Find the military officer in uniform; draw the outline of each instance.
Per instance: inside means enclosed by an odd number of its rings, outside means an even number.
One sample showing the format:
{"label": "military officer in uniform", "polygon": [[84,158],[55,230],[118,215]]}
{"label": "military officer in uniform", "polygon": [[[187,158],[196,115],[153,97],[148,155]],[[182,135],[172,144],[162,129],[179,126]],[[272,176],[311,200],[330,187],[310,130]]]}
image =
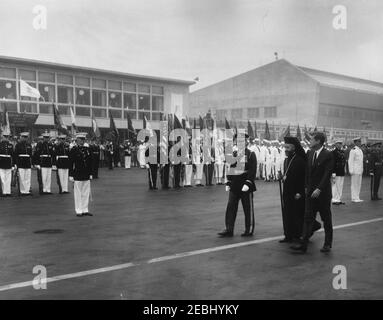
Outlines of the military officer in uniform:
{"label": "military officer in uniform", "polygon": [[29,132],[22,132],[20,135],[20,141],[16,144],[14,153],[15,165],[18,171],[19,186],[21,195],[31,195],[31,177],[32,155],[32,145],[28,142]]}
{"label": "military officer in uniform", "polygon": [[345,203],[341,201],[342,193],[345,173],[345,169],[346,161],[345,153],[343,149],[343,141],[338,139],[335,143],[335,148],[332,152],[334,160],[334,169],[332,175],[333,180],[332,189],[332,204],[337,205]]}
{"label": "military officer in uniform", "polygon": [[98,174],[100,161],[100,157],[101,149],[97,139],[93,138],[89,147],[92,155],[92,168],[93,170],[92,175],[93,179],[98,179]]}
{"label": "military officer in uniform", "polygon": [[147,148],[145,152],[145,157],[148,157],[148,162],[146,165],[146,167],[148,171],[148,177],[149,189],[152,190],[157,190],[157,180],[158,164],[160,160],[160,149],[158,146],[156,150],[157,154],[156,155],[156,159],[150,159],[149,154],[150,150],[149,149],[154,146],[149,142],[147,142]]}
{"label": "military officer in uniform", "polygon": [[124,153],[124,157],[125,169],[130,169],[131,167],[131,155],[132,157],[131,143],[129,139],[127,139],[124,144],[123,147]]}
{"label": "military officer in uniform", "polygon": [[358,138],[353,139],[355,146],[350,150],[348,162],[349,172],[351,176],[351,198],[352,202],[358,203],[364,201],[360,199],[360,193],[362,180],[363,170],[363,156],[364,158],[363,152],[360,147],[361,147],[361,137],[356,137]]}
{"label": "military officer in uniform", "polygon": [[58,135],[58,143],[55,147],[54,152],[54,167],[57,171],[57,181],[59,188],[59,194],[68,194],[68,188],[69,166],[69,146],[66,142],[66,135]]}
{"label": "military officer in uniform", "polygon": [[382,168],[382,152],[381,148],[382,144],[383,143],[379,142],[372,145],[373,149],[370,156],[369,162],[369,166],[370,174],[372,177],[372,199],[373,201],[380,200],[382,199],[378,196],[378,194],[380,183],[381,176],[383,171]]}
{"label": "military officer in uniform", "polygon": [[3,132],[2,137],[0,144],[0,182],[1,184],[2,196],[7,197],[11,197],[11,190],[12,172],[15,168],[13,162],[13,154],[14,150],[13,146],[9,141],[9,136],[8,132]]}
{"label": "military officer in uniform", "polygon": [[36,148],[35,157],[37,165],[37,169],[39,170],[41,169],[42,186],[43,190],[42,189],[42,194],[47,195],[52,194],[51,189],[51,178],[53,161],[54,153],[54,148],[50,141],[50,134],[46,131],[43,135],[43,142],[37,145]]}
{"label": "military officer in uniform", "polygon": [[114,145],[112,141],[109,141],[106,146],[106,153],[108,161],[108,166],[109,170],[113,170],[114,149]]}
{"label": "military officer in uniform", "polygon": [[92,156],[91,152],[88,147],[85,147],[84,145],[86,137],[86,133],[76,133],[76,143],[70,151],[69,156],[69,180],[74,183],[74,192],[75,210],[77,217],[88,216],[92,216],[88,209],[91,190],[90,180],[92,180]]}
{"label": "military officer in uniform", "polygon": [[[187,157],[187,159],[184,165],[185,171],[184,169],[185,174],[184,181],[184,187],[192,187],[191,183],[192,181],[193,168],[192,159],[192,152],[191,141],[189,141]],[[188,138],[191,139],[191,137]]]}
{"label": "military officer in uniform", "polygon": [[[255,178],[257,167],[257,161],[255,153],[251,151],[246,147],[245,152],[246,161],[244,167],[245,168],[240,168],[237,162],[231,165],[227,177],[228,181],[226,186],[226,190],[229,191],[229,197],[226,212],[225,220],[226,228],[221,232],[217,234],[221,237],[233,237],[234,228],[239,202],[241,199],[245,217],[245,232],[240,236],[247,237],[253,235],[254,221],[252,214],[254,209],[252,201],[253,193],[256,189],[255,182]],[[238,153],[237,147],[233,147],[233,154]]]}

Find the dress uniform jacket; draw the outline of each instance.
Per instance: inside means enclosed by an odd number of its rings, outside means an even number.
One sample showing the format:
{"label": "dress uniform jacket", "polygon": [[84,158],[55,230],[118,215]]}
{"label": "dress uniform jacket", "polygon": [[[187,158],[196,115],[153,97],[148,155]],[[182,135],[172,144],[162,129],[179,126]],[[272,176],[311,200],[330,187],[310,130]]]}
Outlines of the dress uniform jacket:
{"label": "dress uniform jacket", "polygon": [[25,169],[30,169],[32,164],[32,148],[31,144],[25,141],[21,141],[16,144],[14,154],[14,161],[18,168]]}
{"label": "dress uniform jacket", "polygon": [[0,169],[11,169],[13,164],[13,146],[9,141],[5,141],[5,140],[0,142]]}
{"label": "dress uniform jacket", "polygon": [[65,144],[67,143],[62,143],[58,145],[57,145],[54,150],[54,159],[53,163],[56,165],[57,169],[69,169],[69,145]]}
{"label": "dress uniform jacket", "polygon": [[44,141],[45,142],[38,143],[36,147],[35,158],[36,164],[41,166],[42,167],[47,168],[51,168],[53,164],[54,156],[54,147],[51,143]]}
{"label": "dress uniform jacket", "polygon": [[90,149],[88,147],[80,146],[75,145],[70,151],[69,156],[69,176],[72,177],[76,181],[83,181],[90,180],[90,176],[92,175],[92,157]]}
{"label": "dress uniform jacket", "polygon": [[333,173],[337,174],[335,175],[338,176],[345,176],[345,171],[346,159],[344,150],[340,150],[336,148],[332,152],[334,160],[334,166]]}

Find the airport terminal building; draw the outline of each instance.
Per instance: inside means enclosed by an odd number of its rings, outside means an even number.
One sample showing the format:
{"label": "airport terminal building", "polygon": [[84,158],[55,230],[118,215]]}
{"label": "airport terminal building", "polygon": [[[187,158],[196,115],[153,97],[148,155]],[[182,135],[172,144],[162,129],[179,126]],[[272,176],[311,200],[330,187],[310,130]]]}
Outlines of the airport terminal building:
{"label": "airport terminal building", "polygon": [[[76,121],[76,126],[82,128],[91,128],[91,115],[95,117],[100,128],[109,128],[109,109],[113,116],[118,129],[127,129],[127,114],[129,113],[135,129],[141,129],[143,125],[143,119],[145,115],[148,120],[152,120],[151,125],[156,130],[162,113],[175,113],[183,115],[187,112],[189,100],[189,86],[195,82],[189,81],[147,76],[80,67],[40,61],[0,56],[0,108],[4,110],[4,104],[9,112],[11,126],[17,132],[28,129],[29,124],[38,129],[53,129],[53,105],[57,106],[65,124],[71,125],[70,108],[74,110]],[[38,89],[43,98],[38,99],[20,96],[19,78],[25,81],[31,86]],[[18,114],[24,116],[25,121],[11,121]]]}
{"label": "airport terminal building", "polygon": [[370,139],[383,140],[383,83],[375,82],[308,68],[296,66],[284,59],[280,59],[255,69],[190,93],[190,107],[191,117],[206,113],[210,109],[212,114],[218,121],[222,121],[225,117],[230,120],[256,121],[262,129],[266,120],[269,124],[274,123],[277,130],[290,124],[293,129],[298,125],[310,127],[325,128],[328,132],[332,127],[335,136],[346,136],[350,137],[360,135]]}

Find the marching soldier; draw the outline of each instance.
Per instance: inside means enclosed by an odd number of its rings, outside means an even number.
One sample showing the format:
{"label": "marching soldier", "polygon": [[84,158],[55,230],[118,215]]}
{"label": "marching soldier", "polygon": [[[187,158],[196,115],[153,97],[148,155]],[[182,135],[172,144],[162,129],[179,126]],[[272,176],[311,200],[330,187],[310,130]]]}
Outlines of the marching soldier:
{"label": "marching soldier", "polygon": [[370,156],[369,163],[370,168],[369,168],[372,181],[372,200],[376,201],[377,200],[381,200],[381,199],[378,195],[378,194],[380,183],[381,176],[383,171],[382,168],[382,158],[383,160],[381,149],[381,142],[379,142],[372,145],[373,149]]}
{"label": "marching soldier", "polygon": [[341,201],[344,180],[346,160],[345,153],[342,146],[343,142],[342,140],[337,140],[335,143],[335,148],[332,152],[334,160],[334,168],[332,176],[333,177],[332,194],[332,204],[337,205],[345,203]]}
{"label": "marching soldier", "polygon": [[19,186],[21,195],[31,195],[31,177],[32,155],[32,145],[28,142],[29,132],[24,132],[20,134],[20,141],[16,144],[15,148],[14,157],[14,161],[18,172]]}
{"label": "marching soldier", "polygon": [[42,186],[42,194],[47,195],[52,194],[51,189],[51,177],[53,161],[54,153],[54,149],[53,145],[49,141],[50,135],[47,131],[42,135],[43,139],[43,142],[37,145],[36,148],[35,157],[38,170],[41,170]]}
{"label": "marching soldier", "polygon": [[14,153],[13,145],[9,141],[9,134],[5,132],[2,135],[2,139],[0,143],[0,179],[2,194],[2,196],[7,197],[11,197],[11,190],[12,172],[15,168],[13,165],[13,151]]}
{"label": "marching soldier", "polygon": [[57,181],[59,188],[59,194],[68,194],[68,188],[69,166],[69,146],[66,142],[66,135],[59,135],[59,141],[55,148],[54,152],[55,154],[53,163],[55,168],[57,171]]}
{"label": "marching soldier", "polygon": [[355,146],[351,150],[349,156],[348,162],[349,172],[351,176],[351,198],[352,202],[358,203],[364,201],[359,198],[361,188],[363,169],[363,159],[364,155],[361,149],[361,137],[356,137],[358,138],[353,139]]}
{"label": "marching soldier", "polygon": [[96,139],[93,139],[89,147],[92,155],[92,168],[93,170],[92,175],[93,179],[98,179],[98,172],[99,170],[101,149]]}
{"label": "marching soldier", "polygon": [[[191,183],[192,179],[193,170],[192,157],[192,150],[191,143],[189,143],[189,145],[187,157],[187,162],[185,162],[184,167],[185,168],[184,173],[185,171],[184,187],[192,187]],[[191,137],[188,138],[191,139]]]}
{"label": "marching soldier", "polygon": [[193,152],[192,157],[193,155],[193,165],[195,169],[195,175],[194,177],[196,186],[199,187],[203,186],[202,182],[203,176],[203,171],[204,165],[202,161],[202,157],[201,146],[196,143],[194,143],[193,145],[192,143]]}
{"label": "marching soldier", "polygon": [[[241,200],[245,216],[245,232],[240,236],[247,237],[253,235],[255,221],[254,220],[254,211],[252,199],[253,193],[256,189],[255,182],[254,183],[257,165],[257,161],[255,153],[250,151],[246,146],[245,152],[246,162],[243,169],[239,168],[237,162],[231,165],[229,173],[227,177],[228,179],[226,190],[229,191],[229,197],[227,206],[225,219],[226,229],[218,234],[221,237],[233,237],[234,227],[240,199]],[[237,153],[239,152],[234,150],[233,154]]]}
{"label": "marching soldier", "polygon": [[125,169],[130,169],[131,167],[131,155],[132,157],[131,143],[129,139],[127,139],[124,144],[123,147],[124,153],[124,157]]}
{"label": "marching soldier", "polygon": [[69,156],[69,180],[74,183],[74,192],[75,210],[77,217],[86,216],[92,216],[88,209],[91,190],[90,180],[92,180],[92,156],[91,152],[88,147],[85,147],[84,144],[86,136],[86,133],[76,133],[76,143],[70,151]]}
{"label": "marching soldier", "polygon": [[[152,159],[148,158],[148,162],[146,165],[146,167],[148,171],[148,175],[149,189],[152,190],[156,190],[158,189],[156,185],[157,184],[157,180],[158,164],[160,157],[160,150],[158,146],[157,148],[157,152],[156,159],[150,160]],[[147,142],[147,148],[145,152],[145,157],[149,157],[149,152],[150,152],[149,148],[153,146],[151,143]]]}
{"label": "marching soldier", "polygon": [[108,163],[108,166],[109,170],[113,170],[114,154],[114,145],[112,141],[109,141],[107,144],[105,149]]}

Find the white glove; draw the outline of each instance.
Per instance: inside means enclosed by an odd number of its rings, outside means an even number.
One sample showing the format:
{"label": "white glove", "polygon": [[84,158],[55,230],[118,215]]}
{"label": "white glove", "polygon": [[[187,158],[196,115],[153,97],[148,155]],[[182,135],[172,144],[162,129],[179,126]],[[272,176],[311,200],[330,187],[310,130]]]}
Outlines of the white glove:
{"label": "white glove", "polygon": [[39,171],[41,167],[40,166],[40,165],[36,165],[36,167]]}
{"label": "white glove", "polygon": [[57,166],[52,166],[52,170],[57,170]]}
{"label": "white glove", "polygon": [[334,174],[333,172],[332,177],[335,178],[336,176],[335,172]]}
{"label": "white glove", "polygon": [[242,191],[242,192],[246,192],[250,189],[249,188],[246,184],[244,186],[243,184]]}
{"label": "white glove", "polygon": [[12,169],[12,170],[16,170],[17,169],[17,165],[14,165]]}
{"label": "white glove", "polygon": [[90,178],[91,181],[93,178],[93,176],[91,174],[89,178]]}
{"label": "white glove", "polygon": [[230,186],[226,186],[225,189],[226,192],[230,191]]}
{"label": "white glove", "polygon": [[75,182],[74,181],[73,177],[69,177],[69,181],[71,182]]}
{"label": "white glove", "polygon": [[149,164],[146,164],[145,166],[148,170],[150,166],[149,165]]}

